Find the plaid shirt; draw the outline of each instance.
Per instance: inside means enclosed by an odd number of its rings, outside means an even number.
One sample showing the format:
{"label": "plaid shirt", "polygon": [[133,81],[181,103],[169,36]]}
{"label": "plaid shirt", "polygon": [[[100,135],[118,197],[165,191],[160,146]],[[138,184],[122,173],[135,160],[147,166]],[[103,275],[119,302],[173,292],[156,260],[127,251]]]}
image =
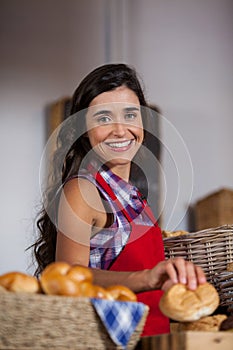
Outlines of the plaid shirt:
{"label": "plaid shirt", "polygon": [[78,176],[86,179],[93,183],[99,190],[103,197],[103,201],[105,200],[112,212],[114,217],[112,225],[110,227],[104,228],[91,237],[90,244],[90,257],[89,266],[95,268],[108,269],[110,265],[117,257],[128,241],[131,230],[131,226],[120,209],[118,208],[117,204],[113,202],[109,195],[98,183],[95,178],[95,173],[98,171],[106,182],[111,188],[118,199],[129,215],[136,224],[147,226],[153,226],[152,222],[144,211],[144,205],[143,200],[136,187],[127,182],[119,177],[104,165],[98,169],[97,164],[92,163],[85,169],[81,169]]}

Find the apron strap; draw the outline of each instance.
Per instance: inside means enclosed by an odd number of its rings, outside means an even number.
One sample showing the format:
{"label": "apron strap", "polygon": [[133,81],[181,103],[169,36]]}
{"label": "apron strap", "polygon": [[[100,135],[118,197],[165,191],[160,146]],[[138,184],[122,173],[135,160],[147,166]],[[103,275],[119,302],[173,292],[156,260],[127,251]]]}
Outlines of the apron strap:
{"label": "apron strap", "polygon": [[[131,218],[128,212],[127,212],[119,200],[116,196],[112,189],[104,179],[100,173],[98,171],[95,175],[96,180],[99,184],[107,193],[109,195],[113,202],[115,202],[118,207],[122,212],[124,216],[125,216],[129,223],[132,223],[133,221],[132,216]],[[143,202],[143,209],[149,218],[155,226],[158,226],[157,222],[152,211],[148,205],[146,200],[144,197]],[[137,190],[139,195],[142,199],[143,198],[142,194]]]}
{"label": "apron strap", "polygon": [[95,177],[97,182],[98,182],[101,187],[105,190],[112,200],[114,202],[115,202],[118,207],[122,212],[123,214],[129,222],[132,222],[133,219],[131,218],[129,214],[125,209],[121,203],[118,199],[115,194],[111,188],[104,179],[99,172],[97,172]]}
{"label": "apron strap", "polygon": [[143,200],[144,209],[146,213],[149,218],[153,223],[155,226],[159,226],[158,225],[157,221],[149,205],[148,204],[147,200],[145,198],[137,188],[137,191],[140,197],[144,199]]}

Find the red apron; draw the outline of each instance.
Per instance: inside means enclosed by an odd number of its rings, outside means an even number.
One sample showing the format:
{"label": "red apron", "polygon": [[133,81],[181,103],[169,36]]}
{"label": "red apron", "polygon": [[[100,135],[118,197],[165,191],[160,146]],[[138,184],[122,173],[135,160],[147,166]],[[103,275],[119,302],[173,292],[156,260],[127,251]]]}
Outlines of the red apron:
{"label": "red apron", "polygon": [[[116,259],[110,267],[109,270],[114,271],[136,271],[153,268],[157,263],[164,260],[164,250],[161,231],[157,224],[152,212],[146,203],[146,201],[143,201],[145,206],[144,209],[154,225],[151,227],[135,224],[132,219],[119,201],[110,187],[99,173],[96,174],[96,179],[102,187],[108,194],[122,212],[130,224],[132,230],[128,242]],[[138,301],[148,305],[150,309],[145,326],[143,331],[142,336],[149,336],[158,334],[169,333],[170,331],[169,319],[162,314],[158,306],[161,297],[163,292],[160,290],[155,290],[153,291],[142,292],[137,294]]]}

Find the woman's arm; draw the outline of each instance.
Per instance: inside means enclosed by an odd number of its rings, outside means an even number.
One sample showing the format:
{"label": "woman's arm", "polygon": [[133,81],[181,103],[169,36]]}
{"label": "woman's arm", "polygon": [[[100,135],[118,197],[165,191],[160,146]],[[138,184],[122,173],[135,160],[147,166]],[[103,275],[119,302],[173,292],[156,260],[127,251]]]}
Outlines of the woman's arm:
{"label": "woman's arm", "polygon": [[64,234],[58,231],[57,235],[56,256],[56,261],[63,261],[68,263],[71,265],[77,265],[88,266],[89,262],[89,250],[90,252],[89,246],[75,242],[75,241],[69,238]]}
{"label": "woman's arm", "polygon": [[90,239],[93,225],[98,221],[98,218],[101,212],[105,219],[106,214],[101,206],[99,195],[95,186],[85,179],[78,179],[76,178],[69,181],[64,187],[59,204],[58,217],[58,229],[56,251],[56,260],[65,261],[71,264],[79,264],[87,266],[89,262],[90,246]]}
{"label": "woman's arm", "polygon": [[[196,266],[190,262],[188,262],[181,258],[177,258],[173,260],[169,260],[158,263],[153,269],[133,272],[119,272],[97,269],[92,269],[94,279],[94,283],[106,287],[116,284],[125,285],[136,293],[156,289],[161,289],[166,290],[172,285],[178,282],[188,285],[190,289],[194,290],[198,285],[206,282],[205,276],[201,268]],[[79,252],[80,256],[89,256],[89,252],[86,251],[86,246],[82,246],[64,236],[59,238],[58,239],[58,244],[62,246],[57,250],[61,252],[61,260],[58,255],[57,261],[58,260],[66,261],[72,265],[78,264],[79,265],[88,266],[89,258],[81,260],[77,258],[77,252]]]}
{"label": "woman's arm", "polygon": [[174,258],[176,259],[163,261],[159,263],[153,268],[151,269],[133,272],[121,272],[105,271],[94,269],[92,270],[94,275],[94,282],[102,285],[106,287],[112,284],[124,284],[135,292],[140,292],[158,289],[166,290],[174,284],[179,282],[180,283],[187,284],[189,289],[195,290],[198,285],[206,282],[206,278],[202,269],[191,262],[186,261],[182,258]]}

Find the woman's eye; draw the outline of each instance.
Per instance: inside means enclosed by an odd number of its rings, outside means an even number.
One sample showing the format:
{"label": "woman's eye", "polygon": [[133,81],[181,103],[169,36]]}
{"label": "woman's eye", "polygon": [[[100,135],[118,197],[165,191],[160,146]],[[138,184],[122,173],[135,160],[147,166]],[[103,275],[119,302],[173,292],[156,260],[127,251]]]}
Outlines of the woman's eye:
{"label": "woman's eye", "polygon": [[138,116],[134,113],[128,113],[125,115],[125,119],[128,120],[132,121],[133,120]]}
{"label": "woman's eye", "polygon": [[100,116],[97,120],[98,123],[103,124],[109,123],[111,120],[112,119],[108,116]]}

